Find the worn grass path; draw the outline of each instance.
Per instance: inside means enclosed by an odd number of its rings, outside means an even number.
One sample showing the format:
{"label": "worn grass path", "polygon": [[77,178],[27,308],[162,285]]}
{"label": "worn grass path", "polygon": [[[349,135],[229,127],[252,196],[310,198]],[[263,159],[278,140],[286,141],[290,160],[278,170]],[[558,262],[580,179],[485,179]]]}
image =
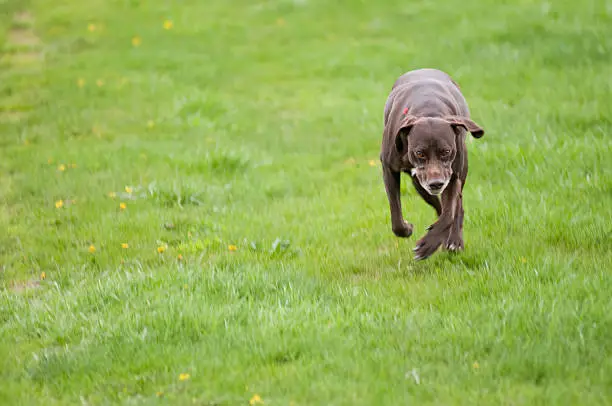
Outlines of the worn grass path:
{"label": "worn grass path", "polygon": [[[604,1],[500,4],[491,0],[435,3],[340,1],[88,1],[3,1],[0,10],[0,404],[247,404],[286,405],[509,404],[610,404],[612,400],[612,314],[611,283],[612,131],[612,3]],[[488,131],[484,138],[469,143],[470,173],[464,193],[466,251],[456,256],[441,252],[425,262],[413,262],[411,249],[435,214],[406,184],[403,192],[406,217],[415,224],[415,238],[399,240],[392,236],[378,158],[383,106],[389,88],[399,74],[416,67],[439,67],[459,81],[476,120]]]}

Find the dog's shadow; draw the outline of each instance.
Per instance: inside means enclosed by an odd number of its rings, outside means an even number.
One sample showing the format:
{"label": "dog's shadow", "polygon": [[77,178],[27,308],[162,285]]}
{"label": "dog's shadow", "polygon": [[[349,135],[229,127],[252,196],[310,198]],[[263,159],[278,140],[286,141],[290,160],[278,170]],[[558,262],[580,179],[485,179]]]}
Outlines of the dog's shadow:
{"label": "dog's shadow", "polygon": [[458,252],[442,251],[438,251],[432,259],[436,259],[439,262],[444,262],[474,271],[486,267],[486,257],[480,251],[462,251]]}
{"label": "dog's shadow", "polygon": [[390,279],[403,280],[418,276],[434,277],[459,272],[481,273],[488,268],[487,260],[484,252],[472,251],[452,252],[440,250],[426,260],[415,260],[412,251],[406,248],[395,251],[366,262],[362,261],[349,263],[345,263],[341,268],[340,274],[351,279],[362,281],[367,280],[386,280]]}
{"label": "dog's shadow", "polygon": [[438,275],[442,273],[463,272],[479,272],[485,270],[488,266],[485,253],[478,251],[467,251],[453,252],[439,249],[429,258],[422,260],[415,260],[411,249],[403,251],[398,254],[399,258],[396,262],[395,272],[406,276],[423,275]]}

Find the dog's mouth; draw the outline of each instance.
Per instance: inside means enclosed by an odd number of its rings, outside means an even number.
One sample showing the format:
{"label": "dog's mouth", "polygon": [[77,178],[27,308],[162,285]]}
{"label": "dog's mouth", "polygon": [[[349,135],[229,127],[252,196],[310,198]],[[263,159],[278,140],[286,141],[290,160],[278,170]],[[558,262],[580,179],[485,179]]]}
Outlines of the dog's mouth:
{"label": "dog's mouth", "polygon": [[437,196],[441,195],[443,191],[443,188],[437,189],[433,189],[425,188],[426,190],[430,195]]}
{"label": "dog's mouth", "polygon": [[447,186],[449,182],[449,180],[444,181],[446,182],[442,182],[431,184],[431,183],[422,187],[431,195],[435,196],[439,196],[444,191]]}

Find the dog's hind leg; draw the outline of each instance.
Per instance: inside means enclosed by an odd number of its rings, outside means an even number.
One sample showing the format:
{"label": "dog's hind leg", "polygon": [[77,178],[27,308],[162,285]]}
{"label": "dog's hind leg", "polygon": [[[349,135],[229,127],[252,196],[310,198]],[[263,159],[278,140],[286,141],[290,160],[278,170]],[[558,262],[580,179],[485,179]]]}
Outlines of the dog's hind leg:
{"label": "dog's hind leg", "polygon": [[415,176],[411,176],[412,182],[415,188],[422,198],[430,205],[435,209],[438,217],[442,214],[442,209],[440,199],[436,196],[431,195],[422,187],[418,181]]}

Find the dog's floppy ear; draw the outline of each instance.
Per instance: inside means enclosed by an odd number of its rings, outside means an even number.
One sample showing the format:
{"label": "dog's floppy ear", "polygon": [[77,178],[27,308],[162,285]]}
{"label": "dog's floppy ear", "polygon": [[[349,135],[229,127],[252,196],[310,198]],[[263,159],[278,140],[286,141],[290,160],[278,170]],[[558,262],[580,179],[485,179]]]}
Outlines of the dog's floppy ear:
{"label": "dog's floppy ear", "polygon": [[407,115],[401,122],[395,135],[395,144],[397,151],[401,153],[404,149],[406,144],[406,138],[412,128],[418,119],[419,118],[411,115]]}
{"label": "dog's floppy ear", "polygon": [[455,127],[461,127],[468,131],[476,138],[480,138],[485,134],[484,130],[480,126],[470,119],[465,117],[453,116],[443,118],[452,126]]}

